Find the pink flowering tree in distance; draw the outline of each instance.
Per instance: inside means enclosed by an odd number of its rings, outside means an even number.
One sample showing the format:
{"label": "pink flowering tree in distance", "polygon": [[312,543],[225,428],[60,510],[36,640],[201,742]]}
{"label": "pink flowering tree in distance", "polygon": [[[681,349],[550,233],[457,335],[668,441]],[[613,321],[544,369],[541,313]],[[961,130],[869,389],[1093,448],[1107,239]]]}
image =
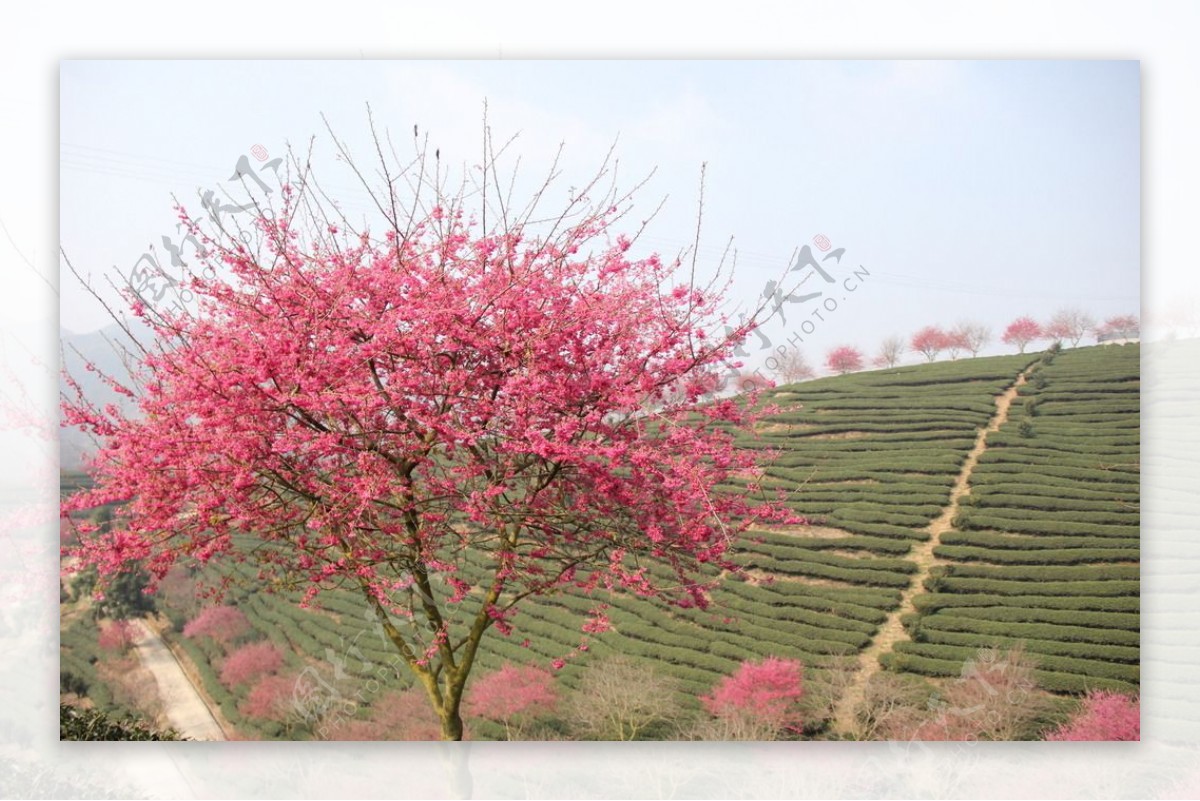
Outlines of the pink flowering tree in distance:
{"label": "pink flowering tree in distance", "polygon": [[280,724],[283,729],[290,731],[295,724],[297,719],[294,700],[298,679],[296,675],[267,674],[258,679],[237,707],[242,715],[260,721],[269,721]]}
{"label": "pink flowering tree in distance", "polygon": [[271,643],[265,640],[245,645],[229,654],[222,665],[220,679],[223,684],[230,688],[244,684],[248,684],[264,675],[273,673],[283,666],[283,654]]}
{"label": "pink flowering tree in distance", "polygon": [[1140,333],[1140,324],[1137,315],[1116,315],[1106,319],[1102,325],[1096,327],[1094,332],[1097,337],[1104,336],[1110,336],[1124,338],[1138,337]]}
{"label": "pink flowering tree in distance", "polygon": [[263,678],[257,682],[239,706],[239,711],[245,716],[266,720],[283,720],[290,711],[292,692],[296,681],[295,677],[287,677],[272,675]]}
{"label": "pink flowering tree in distance", "polygon": [[1081,710],[1070,720],[1044,739],[1052,741],[1140,741],[1140,704],[1138,699],[1112,691],[1093,691],[1084,699]]}
{"label": "pink flowering tree in distance", "polygon": [[237,608],[219,605],[206,607],[184,626],[183,635],[189,638],[210,637],[227,649],[238,640],[247,636],[252,631],[249,622],[243,613]]}
{"label": "pink flowering tree in distance", "polygon": [[722,679],[709,695],[700,697],[701,702],[710,713],[730,725],[729,735],[740,737],[748,732],[754,735],[748,739],[774,739],[785,733],[799,733],[802,726],[799,703],[803,695],[803,665],[795,660],[768,657],[760,661],[744,661],[733,674]]}
{"label": "pink flowering tree in distance", "polygon": [[[165,309],[133,296],[131,309],[155,335],[141,356],[134,387],[116,387],[137,402],[137,415],[91,405],[79,390],[63,399],[63,425],[80,425],[104,443],[90,464],[96,485],[63,501],[62,514],[123,501],[122,516],[107,529],[76,522],[81,545],[63,550],[109,577],[140,563],[160,578],[177,563],[252,562],[261,586],[305,587],[304,604],[319,604],[324,589],[355,588],[427,696],[445,739],[461,739],[463,691],[487,632],[509,635],[520,603],[531,595],[611,589],[670,603],[707,607],[709,588],[740,533],[756,522],[795,520],[776,496],[761,493],[756,452],[734,447],[734,435],[754,423],[756,404],[743,398],[699,403],[762,315],[761,307],[735,325],[722,310],[731,275],[723,261],[712,281],[696,281],[696,242],[671,259],[634,252],[641,226],[622,231],[633,195],[613,189],[608,159],[590,182],[564,193],[563,207],[549,212],[550,178],[523,207],[495,179],[502,172],[485,122],[484,162],[469,170],[459,192],[447,192],[446,166],[415,138],[411,158],[399,159],[389,137],[377,135],[381,191],[364,181],[379,217],[372,231],[345,216],[316,183],[306,163],[292,157],[282,191],[259,209],[249,231],[195,220],[181,206],[179,219],[205,250],[188,271],[196,310]],[[735,475],[750,486],[743,493],[713,491]],[[352,171],[363,176],[339,140],[333,139]]]}
{"label": "pink flowering tree in distance", "polygon": [[490,719],[503,725],[508,739],[519,739],[524,727],[530,722],[553,712],[558,700],[553,675],[545,669],[530,665],[518,667],[506,662],[500,669],[477,678],[470,687],[467,697],[467,710],[470,715]]}
{"label": "pink flowering tree in distance", "polygon": [[[321,739],[333,741],[357,740],[364,741],[398,740],[403,741],[435,741],[441,739],[441,726],[420,689],[415,688],[401,691],[391,690],[373,699],[369,719],[359,720],[335,713],[316,727],[315,734]],[[470,730],[468,725],[464,730],[464,739],[470,739]]]}
{"label": "pink flowering tree in distance", "polygon": [[1030,342],[1043,338],[1045,334],[1040,324],[1035,320],[1027,316],[1022,316],[1010,323],[1002,334],[1002,341],[1006,344],[1014,344],[1018,346],[1018,352],[1023,353]]}
{"label": "pink flowering tree in distance", "polygon": [[961,351],[971,351],[972,345],[969,333],[963,330],[956,328],[944,332],[943,344],[951,359],[957,359]]}
{"label": "pink flowering tree in distance", "polygon": [[128,651],[134,643],[136,638],[132,623],[126,620],[113,620],[103,626],[98,635],[98,646],[103,650],[124,653]]}
{"label": "pink flowering tree in distance", "polygon": [[913,335],[910,343],[912,350],[924,354],[929,362],[934,361],[941,351],[947,349],[952,344],[947,332],[936,326],[926,326]]}
{"label": "pink flowering tree in distance", "polygon": [[842,375],[860,370],[864,367],[863,355],[858,349],[852,346],[839,346],[828,352],[826,358],[826,365],[828,369]]}

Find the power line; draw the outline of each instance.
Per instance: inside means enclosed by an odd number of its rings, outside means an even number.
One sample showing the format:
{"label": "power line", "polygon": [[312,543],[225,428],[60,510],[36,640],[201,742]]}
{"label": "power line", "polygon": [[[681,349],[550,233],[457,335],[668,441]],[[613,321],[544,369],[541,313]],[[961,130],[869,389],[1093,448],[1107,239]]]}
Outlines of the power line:
{"label": "power line", "polygon": [[1127,301],[1130,297],[1124,296],[1072,294],[1069,296],[1056,294],[1052,295],[1042,292],[1025,292],[1013,290],[920,278],[901,274],[880,272],[871,274],[873,280],[877,277],[884,283],[918,289],[928,289],[959,294],[1019,298],[1039,298],[1050,297],[1097,301]]}
{"label": "power line", "polygon": [[59,294],[59,290],[40,272],[29,258],[22,252],[13,239],[2,218],[0,218],[0,228],[15,252],[31,271],[57,295]]}

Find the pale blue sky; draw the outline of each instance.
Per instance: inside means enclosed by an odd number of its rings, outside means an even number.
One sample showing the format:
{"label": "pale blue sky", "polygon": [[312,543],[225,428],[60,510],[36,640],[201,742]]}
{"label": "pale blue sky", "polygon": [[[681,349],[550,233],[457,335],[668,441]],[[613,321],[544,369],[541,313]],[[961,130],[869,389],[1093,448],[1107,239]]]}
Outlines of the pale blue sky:
{"label": "pale blue sky", "polygon": [[[317,134],[317,165],[327,187],[352,210],[366,210],[365,195],[333,160],[321,112],[365,163],[371,157],[364,104],[406,145],[416,122],[449,164],[477,163],[483,100],[498,138],[517,132],[526,177],[538,175],[560,141],[567,145],[563,190],[594,168],[614,139],[628,185],[658,167],[639,197],[645,211],[669,197],[644,243],[671,255],[693,238],[699,165],[708,162],[701,264],[712,267],[729,235],[740,252],[734,292],[747,305],[787,266],[794,250],[822,233],[847,253],[834,272],[839,280],[860,264],[871,272],[852,296],[838,289],[839,308],[814,325],[804,347],[813,362],[832,346],[849,342],[871,353],[887,334],[908,334],[925,324],[975,319],[999,330],[1020,313],[1046,319],[1057,307],[1078,306],[1100,317],[1139,311],[1139,65],[1132,61],[916,61],[312,62],[67,62],[61,68],[61,242],[75,264],[97,275],[116,266],[126,273],[149,243],[173,232],[172,191],[198,210],[197,189],[225,187],[239,156],[261,143],[273,157]],[[74,332],[92,330],[107,320],[63,274],[61,324]],[[817,307],[811,303],[783,305],[787,321],[772,319],[763,330],[778,345]]]}

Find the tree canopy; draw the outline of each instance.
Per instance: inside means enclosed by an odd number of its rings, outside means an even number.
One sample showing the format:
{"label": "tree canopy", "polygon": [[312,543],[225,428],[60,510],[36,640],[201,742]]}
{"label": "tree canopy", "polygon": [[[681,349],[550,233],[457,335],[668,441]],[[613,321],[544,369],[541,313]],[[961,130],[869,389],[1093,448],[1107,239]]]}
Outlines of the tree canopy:
{"label": "tree canopy", "polygon": [[[425,689],[449,739],[462,736],[459,708],[466,679],[486,630],[511,631],[517,606],[525,597],[561,591],[622,590],[687,606],[707,604],[708,566],[721,566],[738,533],[756,520],[789,518],[782,506],[754,497],[758,469],[753,452],[734,448],[734,434],[753,420],[750,405],[726,399],[698,405],[754,322],[737,326],[733,339],[713,336],[725,326],[719,289],[697,286],[682,257],[632,256],[636,233],[617,233],[631,196],[598,189],[600,176],[549,217],[536,212],[543,190],[518,214],[501,192],[447,194],[426,173],[426,156],[420,148],[409,163],[383,167],[387,190],[373,196],[386,223],[380,237],[324,205],[304,169],[283,188],[281,207],[257,211],[253,240],[205,227],[181,208],[180,219],[203,246],[204,256],[188,282],[198,309],[163,311],[134,296],[131,309],[156,333],[136,373],[137,415],[96,408],[81,396],[64,401],[64,425],[80,424],[105,442],[91,464],[96,484],[64,501],[63,513],[124,500],[121,516],[106,527],[77,522],[81,545],[68,553],[108,576],[142,563],[159,579],[177,562],[251,561],[265,583],[304,590],[307,604],[331,586],[357,589]],[[750,482],[746,494],[714,491],[734,476]],[[397,194],[400,175],[414,188],[411,198]],[[494,153],[481,171],[495,172]]]}

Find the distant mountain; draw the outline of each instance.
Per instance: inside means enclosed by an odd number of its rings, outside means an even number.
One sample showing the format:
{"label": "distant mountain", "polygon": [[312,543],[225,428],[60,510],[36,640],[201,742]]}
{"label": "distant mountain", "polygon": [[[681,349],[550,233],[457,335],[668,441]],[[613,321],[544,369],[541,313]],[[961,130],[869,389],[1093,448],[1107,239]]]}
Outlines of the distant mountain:
{"label": "distant mountain", "polygon": [[[101,407],[111,402],[127,413],[133,412],[137,406],[134,402],[111,389],[100,376],[107,375],[126,385],[131,380],[126,362],[141,352],[119,325],[114,324],[98,331],[78,335],[60,327],[62,363],[83,391],[84,397]],[[68,427],[60,429],[60,457],[62,470],[80,469],[83,465],[84,457],[95,449],[96,445],[89,434],[77,427]],[[141,325],[129,328],[144,346],[148,346],[152,339],[149,329]],[[60,374],[59,389],[67,398],[74,398],[74,393]],[[90,363],[96,371],[89,371],[86,367]]]}

